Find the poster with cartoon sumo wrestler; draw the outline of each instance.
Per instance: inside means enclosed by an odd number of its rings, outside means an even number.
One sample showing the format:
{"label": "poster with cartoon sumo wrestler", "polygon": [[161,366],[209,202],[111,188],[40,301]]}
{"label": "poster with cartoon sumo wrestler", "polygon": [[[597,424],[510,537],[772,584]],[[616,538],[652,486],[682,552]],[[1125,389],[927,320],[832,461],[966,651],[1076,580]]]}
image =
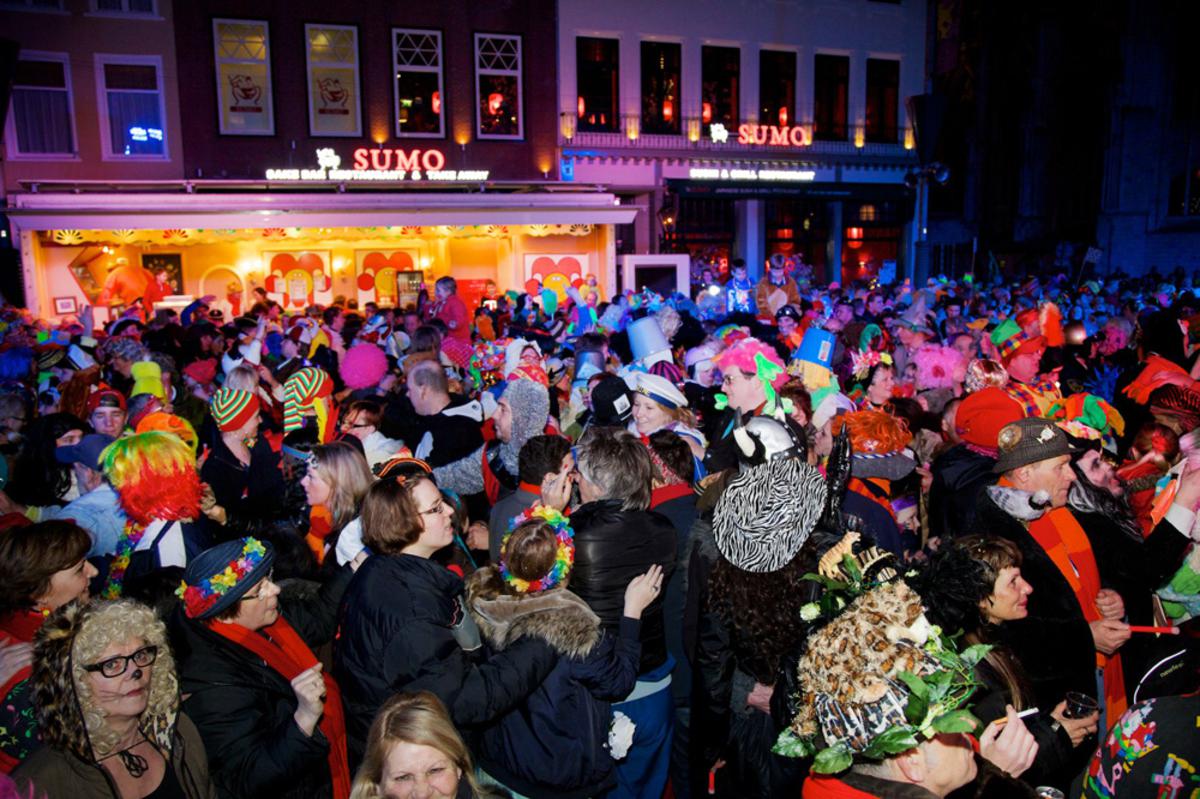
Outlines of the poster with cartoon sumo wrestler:
{"label": "poster with cartoon sumo wrestler", "polygon": [[558,295],[559,302],[564,302],[568,296],[566,291],[569,286],[579,287],[584,281],[585,266],[588,262],[588,254],[525,254],[524,259],[526,291],[531,292],[535,291],[534,281],[540,283],[542,288],[551,290]]}
{"label": "poster with cartoon sumo wrestler", "polygon": [[263,254],[267,276],[266,289],[270,297],[280,303],[286,311],[299,310],[313,304],[329,305],[333,301],[329,251],[302,251],[288,252],[268,251]]}
{"label": "poster with cartoon sumo wrestler", "polygon": [[356,272],[356,285],[360,307],[367,302],[375,302],[381,307],[397,307],[399,298],[397,278],[400,273],[417,271],[418,254],[416,250],[398,250],[355,250]]}

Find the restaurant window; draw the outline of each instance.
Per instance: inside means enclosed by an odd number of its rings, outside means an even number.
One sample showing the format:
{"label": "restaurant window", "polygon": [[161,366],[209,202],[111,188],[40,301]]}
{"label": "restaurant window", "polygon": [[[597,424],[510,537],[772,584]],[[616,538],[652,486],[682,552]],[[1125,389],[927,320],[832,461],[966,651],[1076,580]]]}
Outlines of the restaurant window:
{"label": "restaurant window", "polygon": [[213,19],[214,45],[220,133],[227,135],[274,135],[273,94],[270,61],[270,47],[269,24],[264,21],[228,19]]}
{"label": "restaurant window", "polygon": [[738,48],[703,46],[701,52],[702,80],[701,119],[705,136],[709,135],[709,126],[714,123],[722,124],[728,131],[736,131],[739,120],[739,98],[740,52]]}
{"label": "restaurant window", "polygon": [[521,37],[513,35],[477,34],[475,36],[478,136],[482,139],[519,139],[523,137],[521,85],[522,75]]}
{"label": "restaurant window", "polygon": [[1176,175],[1172,178],[1170,186],[1168,215],[1173,216],[1200,216],[1200,169],[1194,169]]}
{"label": "restaurant window", "polygon": [[149,16],[156,15],[155,0],[93,0],[93,11],[110,14],[124,14]]}
{"label": "restaurant window", "polygon": [[588,132],[615,132],[619,130],[618,108],[619,96],[619,40],[590,37],[576,37],[577,108],[578,130]]}
{"label": "restaurant window", "polygon": [[760,124],[788,127],[796,124],[795,111],[797,57],[794,52],[761,50],[759,61],[759,93],[760,103],[758,120]]}
{"label": "restaurant window", "polygon": [[642,41],[641,46],[641,75],[642,97],[641,130],[648,134],[679,134],[681,130],[680,110],[681,45],[677,43],[653,42]]}
{"label": "restaurant window", "polygon": [[335,136],[356,137],[361,136],[357,27],[351,26],[306,24],[306,62],[308,82],[309,134],[313,136]]}
{"label": "restaurant window", "polygon": [[393,41],[395,88],[395,132],[398,137],[443,137],[445,133],[442,40],[440,31],[415,29],[392,29]]}
{"label": "restaurant window", "polygon": [[15,141],[17,155],[33,155],[72,156],[76,154],[74,131],[73,106],[69,77],[69,60],[65,54],[57,55],[44,54],[36,57],[27,53],[17,62],[13,78],[11,134],[8,141]]}
{"label": "restaurant window", "polygon": [[895,60],[877,59],[868,59],[866,68],[867,88],[865,118],[865,138],[867,142],[888,143],[894,144],[900,141],[898,125],[900,62]]}
{"label": "restaurant window", "polygon": [[161,80],[161,61],[158,57],[97,55],[97,70],[99,83],[101,127],[106,158],[162,158],[166,156],[165,116]]}
{"label": "restaurant window", "polygon": [[822,54],[816,54],[814,66],[814,139],[844,141],[848,138],[848,106],[849,60],[848,56]]}

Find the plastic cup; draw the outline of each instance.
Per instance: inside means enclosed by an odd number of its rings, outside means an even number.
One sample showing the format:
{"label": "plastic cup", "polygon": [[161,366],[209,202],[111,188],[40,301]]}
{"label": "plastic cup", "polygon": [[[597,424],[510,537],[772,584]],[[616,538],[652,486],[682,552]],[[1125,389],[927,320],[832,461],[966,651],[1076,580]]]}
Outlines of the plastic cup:
{"label": "plastic cup", "polygon": [[1064,717],[1075,719],[1087,717],[1098,711],[1098,704],[1096,699],[1086,694],[1079,692],[1067,692],[1065,697],[1066,701],[1066,707],[1064,713]]}

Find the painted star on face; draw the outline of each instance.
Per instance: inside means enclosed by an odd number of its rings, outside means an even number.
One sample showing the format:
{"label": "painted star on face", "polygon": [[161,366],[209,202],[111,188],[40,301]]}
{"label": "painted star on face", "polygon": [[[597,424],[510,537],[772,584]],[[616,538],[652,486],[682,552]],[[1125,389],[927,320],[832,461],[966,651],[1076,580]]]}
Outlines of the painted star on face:
{"label": "painted star on face", "polygon": [[722,123],[714,123],[710,125],[710,134],[711,138],[714,143],[727,143],[729,132]]}

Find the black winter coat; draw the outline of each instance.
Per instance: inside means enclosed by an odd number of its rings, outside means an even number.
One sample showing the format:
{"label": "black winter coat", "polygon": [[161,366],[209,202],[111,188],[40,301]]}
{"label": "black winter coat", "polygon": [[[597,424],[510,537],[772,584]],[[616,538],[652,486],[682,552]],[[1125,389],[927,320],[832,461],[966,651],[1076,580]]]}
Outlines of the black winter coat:
{"label": "black winter coat", "polygon": [[[613,636],[618,635],[623,614],[625,590],[631,580],[657,563],[663,568],[664,585],[668,585],[676,567],[676,530],[667,518],[653,511],[623,511],[618,500],[600,500],[582,505],[571,515],[576,551],[570,586],[572,592],[584,600],[599,617],[606,632]],[[647,673],[666,662],[667,652],[664,623],[664,597],[661,593],[643,613],[640,639],[642,648],[639,674]]]}
{"label": "black winter coat", "polygon": [[991,472],[996,460],[968,449],[963,443],[950,448],[937,457],[932,466],[932,482],[929,492],[929,520],[931,537],[940,537],[944,541],[958,537],[966,531],[976,529],[976,513],[980,500],[980,494],[986,487],[995,483],[998,477]]}
{"label": "black winter coat", "polygon": [[274,452],[265,436],[259,435],[250,452],[251,458],[249,466],[244,466],[230,450],[218,434],[214,438],[209,455],[201,469],[201,479],[212,487],[217,504],[225,508],[229,514],[249,523],[255,520],[270,521],[281,515],[285,486],[278,453]]}
{"label": "black winter coat", "polygon": [[[330,744],[318,727],[310,738],[303,733],[292,718],[298,706],[290,682],[254,654],[209,630],[204,624],[187,619],[180,607],[172,618],[172,640],[179,668],[183,709],[197,726],[208,754],[211,775],[220,795],[232,799],[254,796],[325,798],[331,796],[332,787],[327,758]],[[316,594],[297,602],[280,595],[280,612],[312,650],[332,640],[338,603],[350,580],[350,568],[338,569]]]}
{"label": "black winter coat", "polygon": [[979,532],[1003,537],[1016,544],[1023,558],[1021,575],[1034,589],[1028,600],[1028,616],[1024,619],[1007,622],[1000,627],[1000,640],[1008,645],[1029,676],[1038,707],[1052,709],[1063,699],[1067,691],[1076,691],[1095,696],[1095,647],[1090,628],[1071,587],[1045,551],[1029,533],[1027,525],[1000,508],[986,490],[982,496],[978,513]]}
{"label": "black winter coat", "polygon": [[355,575],[342,601],[333,670],[343,693],[352,771],[362,758],[368,727],[381,705],[396,692],[429,690],[440,698],[459,727],[487,723],[513,707],[543,681],[556,662],[554,653],[542,640],[522,639],[486,662],[476,663],[460,644],[460,637],[473,649],[479,649],[478,637],[465,612],[462,580],[438,564],[424,558],[405,554],[369,556]]}

